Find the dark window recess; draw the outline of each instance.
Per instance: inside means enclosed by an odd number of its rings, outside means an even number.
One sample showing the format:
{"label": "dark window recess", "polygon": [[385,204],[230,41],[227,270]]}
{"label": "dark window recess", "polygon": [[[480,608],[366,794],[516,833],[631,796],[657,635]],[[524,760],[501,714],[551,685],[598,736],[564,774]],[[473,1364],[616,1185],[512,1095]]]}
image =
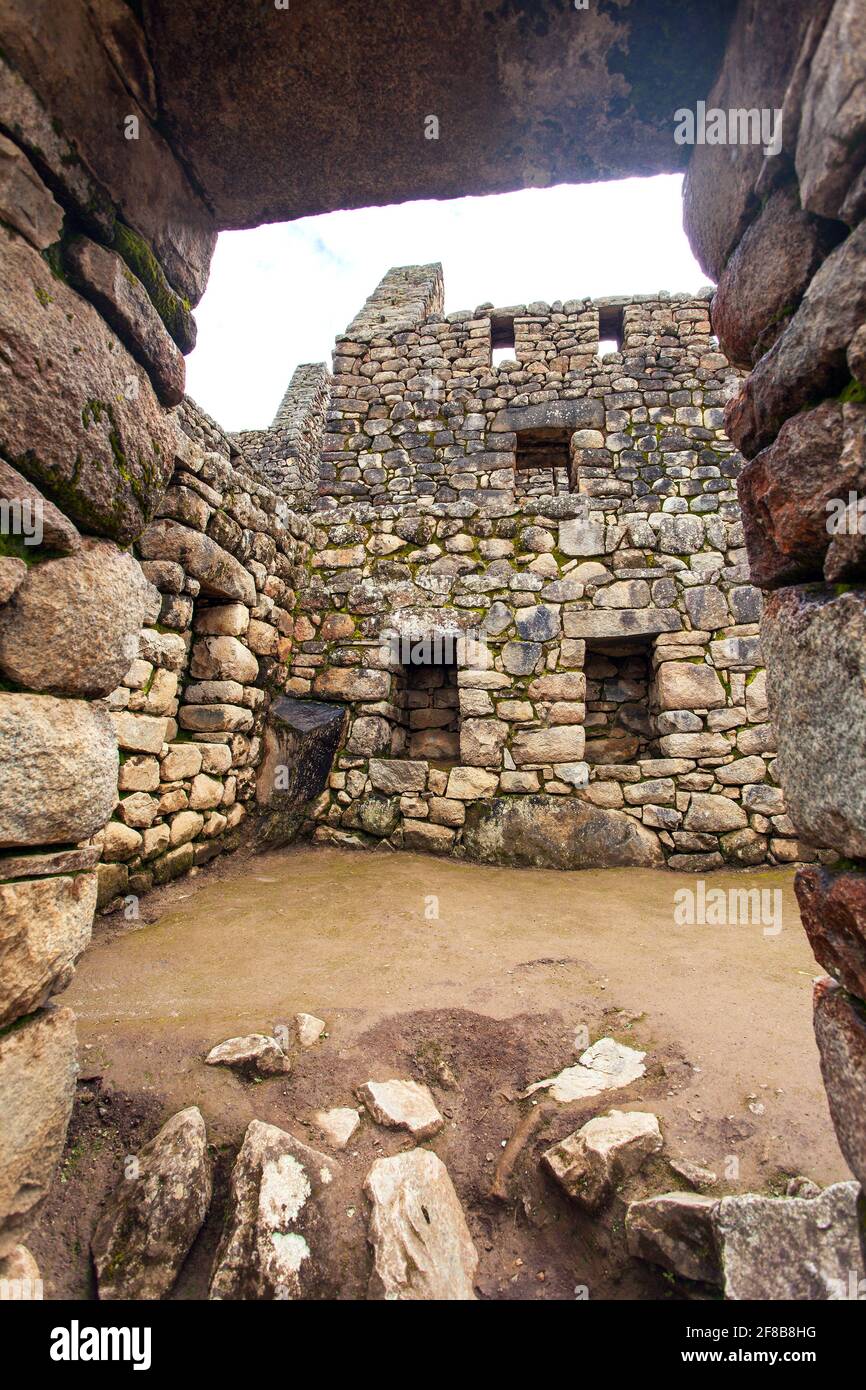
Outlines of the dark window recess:
{"label": "dark window recess", "polygon": [[453,764],[459,762],[459,695],[456,664],[424,663],[403,665],[402,680],[398,681],[398,703],[401,708],[401,723],[405,731],[406,751],[404,755],[412,759],[425,759],[436,762]]}
{"label": "dark window recess", "polygon": [[548,426],[517,432],[516,467],[520,469],[551,468],[561,468],[568,469],[570,461],[569,447],[572,430]]}
{"label": "dark window recess", "polygon": [[623,314],[623,306],[614,306],[600,306],[599,311],[599,340],[598,355],[602,356],[610,352],[619,352],[622,348],[624,337]]}
{"label": "dark window recess", "polygon": [[514,319],[506,316],[500,317],[493,316],[491,320],[491,362],[495,367],[501,361],[515,359],[515,336]]}

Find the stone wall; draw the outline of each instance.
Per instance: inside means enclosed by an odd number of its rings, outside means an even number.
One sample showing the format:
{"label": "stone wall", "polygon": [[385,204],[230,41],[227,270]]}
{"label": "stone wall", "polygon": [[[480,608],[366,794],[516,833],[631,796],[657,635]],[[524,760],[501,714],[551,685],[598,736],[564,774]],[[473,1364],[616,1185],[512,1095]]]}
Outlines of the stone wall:
{"label": "stone wall", "polygon": [[[760,595],[749,581],[735,486],[743,461],[723,432],[723,407],[740,381],[711,336],[707,298],[670,295],[528,304],[443,315],[441,267],[392,269],[336,345],[317,511],[310,518],[325,541],[315,549],[309,582],[298,592],[289,693],[346,703],[350,716],[329,789],[314,806],[315,839],[520,859],[506,827],[523,797],[555,799],[554,844],[534,846],[533,862],[560,862],[567,825],[590,823],[568,864],[648,862],[695,870],[816,859],[816,852],[797,838],[779,787],[758,642]],[[438,664],[412,664],[410,651],[392,650],[389,637],[439,642]],[[622,349],[598,359],[599,334],[614,328]],[[514,356],[492,365],[493,348],[507,334]]]}
{"label": "stone wall", "polygon": [[[686,183],[686,224],[706,271],[720,280],[711,313],[724,350],[752,371],[726,410],[726,429],[747,460],[738,484],[752,578],[768,592],[762,624],[770,709],[780,739],[777,765],[796,833],[831,846],[834,868],[801,870],[796,881],[803,919],[816,956],[830,975],[815,988],[815,1025],[830,1108],[842,1150],[861,1184],[866,1182],[866,840],[866,715],[863,656],[866,633],[866,550],[863,518],[866,481],[866,7],[863,0],[825,0],[808,7],[741,5],[726,59],[708,103],[725,107],[776,107],[782,110],[782,149],[771,159],[754,147],[695,149]],[[838,511],[847,519],[839,531],[830,522]]]}
{"label": "stone wall", "polygon": [[295,370],[269,430],[239,432],[231,436],[232,444],[246,456],[261,478],[288,500],[301,502],[316,494],[319,480],[321,442],[330,395],[330,376],[324,364],[301,364]]}

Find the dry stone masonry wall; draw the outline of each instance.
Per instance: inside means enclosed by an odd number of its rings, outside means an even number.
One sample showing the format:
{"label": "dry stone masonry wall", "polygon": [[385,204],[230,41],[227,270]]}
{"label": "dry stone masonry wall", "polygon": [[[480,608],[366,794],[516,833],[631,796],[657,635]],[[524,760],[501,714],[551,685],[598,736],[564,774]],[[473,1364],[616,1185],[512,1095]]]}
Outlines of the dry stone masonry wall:
{"label": "dry stone masonry wall", "polygon": [[[815,991],[815,1025],[833,1121],[852,1172],[866,1182],[866,717],[863,671],[866,577],[860,525],[829,531],[827,508],[863,495],[866,394],[866,17],[863,0],[740,0],[712,91],[727,20],[685,3],[652,50],[609,70],[610,46],[628,55],[631,11],[588,10],[586,52],[598,99],[579,131],[561,116],[567,6],[528,42],[522,13],[503,19],[499,45],[526,100],[503,102],[495,46],[484,43],[477,107],[455,50],[478,25],[457,25],[430,57],[426,18],[383,22],[374,70],[401,76],[381,86],[405,99],[406,49],[455,77],[437,84],[458,135],[424,162],[396,129],[385,163],[377,126],[355,121],[343,167],[323,157],[352,93],[330,98],[321,49],[298,72],[266,27],[274,12],[246,6],[229,31],[214,6],[6,0],[0,56],[0,899],[0,1262],[25,1235],[62,1152],[76,1079],[74,1015],[56,1002],[89,938],[96,899],[114,903],[203,861],[254,821],[280,700],[297,749],[314,725],[318,762],[328,761],[339,731],[321,701],[349,712],[331,783],[306,827],[319,839],[400,845],[525,862],[628,862],[706,866],[807,860],[796,883],[813,950],[829,973]],[[439,267],[408,268],[387,277],[338,344],[332,382],[317,368],[293,384],[273,429],[232,439],[184,398],[184,366],[218,228],[319,210],[343,200],[450,194],[523,182],[674,169],[690,154],[685,217],[692,246],[718,287],[712,301],[674,297],[520,306],[444,315]],[[705,94],[710,107],[782,110],[781,153],[768,158],[758,145],[674,147],[668,110]],[[419,639],[458,635],[451,661],[414,666],[382,641],[386,628]],[[241,52],[257,82],[227,79]],[[597,362],[597,342],[619,336],[617,355]],[[326,22],[309,41],[333,51]],[[350,55],[370,40],[344,33]]]}
{"label": "dry stone masonry wall", "polygon": [[[758,637],[760,594],[750,583],[736,493],[742,460],[723,432],[723,413],[740,380],[711,337],[708,297],[669,296],[492,307],[444,315],[439,265],[391,270],[336,346],[315,526],[318,534],[309,582],[298,595],[289,694],[346,703],[351,716],[328,790],[314,806],[316,840],[356,845],[378,843],[520,863],[556,864],[661,863],[696,870],[816,858],[797,838],[777,782]],[[620,350],[598,358],[599,334],[612,329],[622,336]],[[493,347],[507,332],[514,356],[493,365]]]}

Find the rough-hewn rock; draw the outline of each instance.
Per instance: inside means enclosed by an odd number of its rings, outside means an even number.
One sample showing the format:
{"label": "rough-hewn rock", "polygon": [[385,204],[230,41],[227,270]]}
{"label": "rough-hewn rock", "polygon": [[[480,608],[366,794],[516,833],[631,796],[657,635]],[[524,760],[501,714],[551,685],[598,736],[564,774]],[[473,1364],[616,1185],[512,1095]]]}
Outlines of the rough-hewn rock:
{"label": "rough-hewn rock", "polygon": [[58,700],[49,696],[1,693],[0,706],[0,847],[79,842],[89,837],[108,820],[117,798],[118,749],[109,715],[103,707],[75,700]]}
{"label": "rough-hewn rock", "polygon": [[229,600],[237,600],[249,606],[254,605],[256,600],[255,584],[251,575],[241,563],[208,536],[170,520],[159,520],[150,525],[141,537],[139,543],[139,552],[146,559],[172,560],[182,565],[186,573],[197,579],[204,594]]}
{"label": "rough-hewn rock", "polygon": [[288,1073],[292,1067],[292,1062],[274,1037],[262,1034],[251,1034],[228,1039],[212,1048],[204,1060],[209,1065],[222,1065],[242,1071],[256,1072],[264,1076]]}
{"label": "rough-hewn rock", "polygon": [[96,309],[53,275],[45,259],[14,233],[0,242],[0,295],[5,306],[0,332],[0,448],[9,462],[44,490],[72,519],[88,530],[109,535],[124,545],[139,535],[150,518],[169,479],[174,463],[174,432],[153,391],[148,376],[106,326]]}
{"label": "rough-hewn rock", "polygon": [[799,308],[767,354],[762,357],[737,396],[725,409],[725,424],[729,436],[748,459],[772,442],[785,420],[804,407],[844,389],[850,378],[846,355],[849,344],[866,317],[866,221],[827,257],[814,277]]}
{"label": "rough-hewn rock", "polygon": [[159,398],[167,406],[177,405],[184,398],[185,362],[142,284],[117,253],[79,235],[64,247],[64,261],[73,283],[94,303],[134,356],[147,370]]}
{"label": "rough-hewn rock", "polygon": [[863,11],[859,0],[836,0],[813,57],[803,95],[795,162],[804,207],[826,217],[839,218],[849,188],[866,160],[866,40],[863,27]]}
{"label": "rough-hewn rock", "polygon": [[544,1152],[543,1162],[566,1193],[588,1211],[596,1211],[609,1199],[616,1184],[637,1171],[648,1157],[662,1148],[662,1139],[657,1116],[641,1112],[622,1112],[614,1110],[607,1115],[595,1117]]}
{"label": "rough-hewn rock", "polygon": [[634,1256],[656,1264],[683,1278],[715,1284],[722,1281],[715,1223],[718,1200],[695,1193],[672,1192],[630,1203],[626,1213],[625,1226],[629,1252]]}
{"label": "rough-hewn rock", "polygon": [[21,504],[29,504],[31,519],[37,519],[41,532],[41,544],[50,550],[69,555],[80,548],[81,540],[77,527],[56,507],[24,476],[0,458],[0,499]]}
{"label": "rough-hewn rock", "polygon": [[[97,0],[85,10],[76,5],[60,6],[27,0],[11,0],[4,12],[4,54],[40,97],[56,125],[74,136],[78,157],[131,223],[152,239],[158,255],[177,289],[195,303],[204,291],[215,238],[211,213],[188,181],[185,170],[151,120],[157,113],[153,98],[154,84],[146,38],[132,10],[114,0]],[[130,114],[137,119],[134,155],[124,134]],[[89,101],[80,100],[82,89],[89,93]],[[65,166],[58,162],[53,169],[62,174]]]}
{"label": "rough-hewn rock", "polygon": [[866,486],[866,478],[841,473],[840,465],[843,437],[843,406],[829,402],[795,415],[783,424],[777,438],[745,467],[737,482],[752,581],[766,589],[819,577],[830,541],[827,503],[840,496],[847,503],[847,489]]}
{"label": "rough-hewn rock", "polygon": [[340,1169],[332,1158],[310,1148],[280,1128],[255,1120],[249,1125],[232,1172],[226,1228],[216,1257],[209,1295],[211,1299],[273,1300],[336,1296],[341,1284],[328,1270],[339,1266],[343,1250],[342,1225],[347,1218],[329,1199],[329,1187]]}
{"label": "rough-hewn rock", "polygon": [[0,884],[0,960],[3,964],[0,979],[0,1027],[41,1006],[50,995],[65,988],[71,980],[74,965],[89,941],[97,894],[96,874],[83,873],[72,876],[52,876]]}
{"label": "rough-hewn rock", "polygon": [[75,1017],[71,1009],[51,1006],[15,1024],[0,1035],[0,1093],[3,1097],[3,1122],[0,1126],[0,1259],[8,1255],[31,1225],[40,1204],[46,1196],[63,1149],[74,1096],[77,1071],[76,1054]]}
{"label": "rough-hewn rock", "polygon": [[680,661],[662,662],[656,673],[656,689],[659,706],[661,710],[701,709],[715,709],[725,705],[725,692],[716,670],[709,666]]}
{"label": "rough-hewn rock", "polygon": [[735,249],[722,274],[712,304],[712,322],[722,350],[731,361],[749,367],[770,348],[798,306],[819,264],[839,238],[838,229],[801,210],[794,190],[785,186],[774,191]]}
{"label": "rough-hewn rock", "polygon": [[478,1259],[459,1199],[443,1162],[429,1150],[413,1149],[406,1153],[377,1159],[367,1175],[364,1189],[372,1204],[369,1231],[374,1253],[374,1267],[370,1283],[370,1297],[404,1301],[438,1301],[473,1300],[475,1296],[473,1285]]}
{"label": "rough-hewn rock", "polygon": [[851,1298],[851,1288],[858,1289],[865,1274],[858,1235],[857,1183],[850,1182],[835,1184],[811,1199],[770,1197],[748,1194],[722,1198],[714,1215],[725,1299],[733,1300],[835,1300]]}
{"label": "rough-hewn rock", "polygon": [[23,151],[4,136],[0,134],[0,218],[19,232],[38,250],[43,250],[59,239],[63,220],[63,212],[41,180]]}
{"label": "rough-hewn rock", "polygon": [[124,1177],[112,1193],[96,1227],[91,1243],[100,1300],[136,1300],[159,1299],[169,1293],[206,1216],[212,1193],[212,1169],[204,1120],[198,1108],[193,1106],[174,1114],[125,1166]]}
{"label": "rough-hewn rock", "polygon": [[803,923],[815,956],[822,967],[838,979],[845,988],[861,998],[866,999],[866,877],[855,872],[833,873],[816,865],[799,869],[795,879],[795,888]]}
{"label": "rough-hewn rock", "polygon": [[778,777],[785,792],[788,812],[802,838],[811,843],[831,846],[847,857],[866,856],[866,734],[862,718],[862,694],[866,680],[866,595],[858,589],[839,594],[818,585],[775,590],[768,598],[761,627],[762,646],[767,659],[770,711],[778,736]]}
{"label": "rough-hewn rock", "polygon": [[541,795],[478,801],[467,808],[463,842],[467,857],[485,862],[513,864],[519,866],[571,869],[597,867],[654,867],[664,862],[657,835],[624,813],[600,809],[582,802]]}
{"label": "rough-hewn rock", "polygon": [[438,1109],[428,1088],[414,1081],[393,1079],[386,1081],[370,1081],[358,1088],[358,1094],[373,1119],[379,1124],[387,1127],[406,1130],[417,1140],[429,1139],[443,1127],[444,1120]]}
{"label": "rough-hewn rock", "polygon": [[136,559],[110,542],[84,538],[76,554],[30,566],[27,577],[0,613],[0,669],[8,679],[37,690],[82,696],[105,696],[118,686],[138,653],[138,634],[160,601],[156,590],[147,582]]}
{"label": "rough-hewn rock", "polygon": [[866,1005],[829,979],[824,978],[816,982],[814,993],[814,1024],[824,1082],[832,1118],[841,1149],[850,1168],[862,1186],[866,1183]]}

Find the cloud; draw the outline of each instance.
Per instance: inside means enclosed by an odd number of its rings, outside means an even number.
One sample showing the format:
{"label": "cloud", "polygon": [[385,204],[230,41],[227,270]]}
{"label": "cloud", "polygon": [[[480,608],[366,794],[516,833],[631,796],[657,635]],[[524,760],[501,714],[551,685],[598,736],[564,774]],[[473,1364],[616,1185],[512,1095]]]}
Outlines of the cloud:
{"label": "cloud", "polygon": [[220,234],[206,294],[197,309],[198,345],[187,361],[187,391],[227,429],[265,428],[270,422],[297,363],[330,359],[334,342],[391,265],[443,261],[447,313],[491,301],[497,305],[618,294],[672,291],[693,292],[706,282],[682,230],[680,175],[531,190],[479,198],[418,202],[348,211]]}

